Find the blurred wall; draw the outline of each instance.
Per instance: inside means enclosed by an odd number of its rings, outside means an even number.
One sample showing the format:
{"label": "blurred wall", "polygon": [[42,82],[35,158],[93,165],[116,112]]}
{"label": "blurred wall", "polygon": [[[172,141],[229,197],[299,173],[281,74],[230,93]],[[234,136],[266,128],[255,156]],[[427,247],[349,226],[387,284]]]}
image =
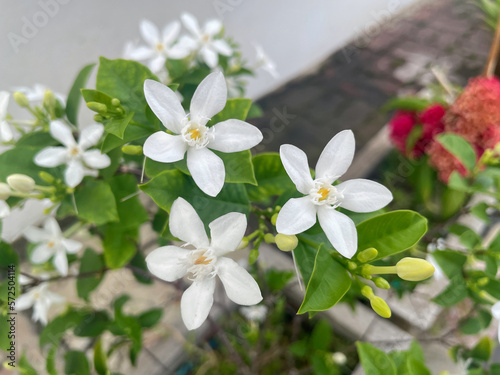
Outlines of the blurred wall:
{"label": "blurred wall", "polygon": [[147,18],[161,26],[175,19],[184,11],[189,11],[201,21],[215,17],[220,18],[226,26],[227,33],[240,43],[249,62],[256,58],[252,43],[259,43],[276,63],[280,75],[279,79],[273,79],[265,72],[259,72],[258,77],[249,86],[249,96],[256,98],[313,67],[357,35],[361,35],[369,43],[370,36],[376,34],[388,18],[416,0],[213,0],[206,1],[156,0],[139,1],[109,0],[0,0],[0,89],[10,89],[14,86],[30,86],[38,82],[66,95],[75,75],[84,64],[95,61],[101,55],[111,58],[121,57],[124,43],[129,40],[139,40],[138,26],[140,19]]}

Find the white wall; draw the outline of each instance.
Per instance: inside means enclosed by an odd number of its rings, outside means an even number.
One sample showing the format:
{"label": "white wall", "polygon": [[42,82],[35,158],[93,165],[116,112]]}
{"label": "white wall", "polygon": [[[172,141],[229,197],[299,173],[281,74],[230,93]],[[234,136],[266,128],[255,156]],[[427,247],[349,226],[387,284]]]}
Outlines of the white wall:
{"label": "white wall", "polygon": [[[139,38],[138,23],[141,18],[147,18],[162,26],[179,17],[182,11],[189,11],[201,20],[216,17],[221,18],[226,26],[227,33],[240,43],[247,58],[251,61],[254,57],[253,42],[261,44],[277,65],[281,77],[274,81],[264,71],[249,85],[249,96],[257,97],[277,87],[284,82],[309,69],[358,34],[370,35],[390,16],[416,0],[213,0],[208,1],[154,0],[145,1],[119,0],[0,0],[0,89],[9,89],[15,86],[41,83],[66,94],[75,75],[84,64],[95,61],[101,55],[111,58],[120,58],[125,41]],[[27,30],[27,21],[40,25],[34,30]]]}

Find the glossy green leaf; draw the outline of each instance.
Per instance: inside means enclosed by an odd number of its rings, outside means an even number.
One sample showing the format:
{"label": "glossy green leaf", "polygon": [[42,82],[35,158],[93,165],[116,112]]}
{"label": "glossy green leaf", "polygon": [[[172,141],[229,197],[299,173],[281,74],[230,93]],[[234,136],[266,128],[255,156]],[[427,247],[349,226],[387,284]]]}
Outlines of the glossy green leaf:
{"label": "glossy green leaf", "polygon": [[314,268],[315,261],[317,253],[317,249],[314,247],[302,241],[299,235],[299,242],[296,248],[293,250],[297,265],[300,271],[303,280],[305,285],[307,286]]}
{"label": "glossy green leaf", "polygon": [[70,351],[65,354],[65,375],[90,375],[90,369],[88,361],[85,353],[78,351]]}
{"label": "glossy green leaf", "polygon": [[101,225],[110,222],[115,222],[119,220],[115,199],[115,198],[109,184],[103,181],[86,178],[82,187],[75,192],[75,198],[76,206],[78,211],[77,216],[81,219],[97,225]]}
{"label": "glossy green leaf", "polygon": [[41,349],[48,344],[59,345],[61,339],[64,333],[68,330],[73,328],[77,326],[86,315],[86,313],[81,311],[73,310],[69,310],[66,312],[58,316],[51,321],[45,326],[40,334],[39,339],[39,344]]}
{"label": "glossy green leaf", "polygon": [[95,62],[84,67],[78,74],[71,88],[67,98],[66,106],[65,110],[67,118],[72,124],[77,125],[79,108],[81,100],[81,89],[85,87],[90,74],[95,65]]}
{"label": "glossy green leaf", "polygon": [[133,229],[124,229],[120,223],[113,223],[106,226],[103,243],[104,251],[104,259],[106,264],[109,268],[116,269],[124,266],[133,258],[137,251],[137,246],[136,242],[138,230],[137,228]]}
{"label": "glossy green leaf", "polygon": [[101,339],[99,338],[96,343],[94,347],[94,367],[98,375],[108,375],[110,374],[107,367],[107,357],[105,352],[103,348]]}
{"label": "glossy green leaf", "polygon": [[134,116],[134,112],[130,112],[122,118],[114,118],[109,120],[104,123],[105,131],[123,140],[125,131],[130,122]]}
{"label": "glossy green leaf", "polygon": [[123,230],[139,228],[138,227],[149,220],[149,216],[146,210],[139,200],[139,191],[136,178],[131,174],[120,174],[110,179],[109,184],[115,199],[120,225]]}
{"label": "glossy green leaf", "polygon": [[220,122],[230,119],[246,120],[248,112],[250,108],[252,103],[251,99],[239,98],[233,99],[228,99],[225,106],[223,110],[214,116],[212,118],[207,124],[207,126],[212,126]]}
{"label": "glossy green leaf", "polygon": [[[79,297],[87,301],[89,301],[90,294],[100,283],[103,277],[103,273],[96,273],[91,275],[77,278],[76,283],[77,293]],[[87,248],[84,253],[80,261],[80,274],[84,274],[102,270],[104,269],[104,263],[102,255],[98,254],[91,249]]]}
{"label": "glossy green leaf", "polygon": [[476,163],[476,154],[473,148],[470,143],[466,141],[463,137],[452,133],[443,133],[435,137],[437,141],[449,152],[454,156],[466,167],[468,171],[471,171],[474,167]]}
{"label": "glossy green leaf", "polygon": [[491,338],[487,336],[481,338],[474,348],[472,349],[471,353],[471,357],[472,357],[485,362],[489,360],[491,356],[493,350],[494,344]]}
{"label": "glossy green leaf", "polygon": [[150,328],[157,324],[160,320],[162,317],[163,313],[163,309],[159,308],[155,309],[152,309],[145,312],[139,315],[137,319],[142,328]]}
{"label": "glossy green leaf", "polygon": [[466,283],[460,273],[451,278],[450,282],[443,292],[442,292],[437,296],[432,299],[432,301],[440,305],[445,307],[452,306],[456,304],[466,298],[468,294],[467,289]]}
{"label": "glossy green leaf", "polygon": [[388,355],[381,350],[373,346],[372,344],[357,341],[356,344],[360,361],[362,365],[366,375],[397,375],[396,371],[396,367],[394,363]]}
{"label": "glossy green leaf", "polygon": [[46,363],[46,370],[49,375],[57,375],[56,364],[57,346],[55,345],[53,346],[52,346],[47,354]]}
{"label": "glossy green leaf", "polygon": [[437,250],[432,253],[433,257],[446,276],[450,279],[456,275],[461,273],[464,265],[467,260],[466,256],[456,251],[444,250]]}

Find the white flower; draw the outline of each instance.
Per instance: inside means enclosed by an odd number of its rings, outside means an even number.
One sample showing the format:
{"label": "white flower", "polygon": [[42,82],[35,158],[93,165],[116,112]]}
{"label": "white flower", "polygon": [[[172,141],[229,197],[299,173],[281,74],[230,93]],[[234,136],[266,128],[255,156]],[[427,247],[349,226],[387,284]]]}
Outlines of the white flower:
{"label": "white flower", "polygon": [[0,91],[0,143],[13,141],[14,135],[13,131],[9,123],[8,125],[7,119],[8,111],[7,113],[10,94],[5,91]]}
{"label": "white flower", "polygon": [[493,305],[491,311],[494,318],[499,321],[498,332],[498,340],[500,343],[500,301]]}
{"label": "white flower", "polygon": [[257,322],[261,323],[265,320],[268,310],[268,308],[264,305],[257,305],[255,306],[251,306],[241,307],[240,310],[241,314],[248,320],[252,322]]}
{"label": "white flower", "polygon": [[165,85],[152,80],[146,80],[144,86],[145,97],[152,110],[167,129],[171,131],[174,135],[161,131],[152,134],[146,141],[144,145],[144,155],[155,161],[166,163],[170,163],[182,160],[187,152],[187,166],[195,182],[202,191],[211,196],[216,196],[223,187],[225,176],[225,169],[222,159],[209,149],[227,153],[237,152],[249,149],[259,143],[263,137],[259,129],[243,121],[232,119],[221,122],[209,128],[205,125],[211,118],[225,107],[227,96],[227,89],[223,73],[217,72],[209,75],[198,86],[192,98],[190,106],[190,114],[186,114],[179,100],[173,91]]}
{"label": "white flower", "polygon": [[[41,84],[35,84],[32,88],[28,87],[14,87],[12,91],[18,91],[24,94],[27,98],[30,103],[38,103],[43,101],[45,93],[49,89],[45,86]],[[54,92],[54,96],[64,105],[66,100],[65,96],[59,93]]]}
{"label": "white flower", "polygon": [[357,251],[357,232],[354,222],[344,214],[334,209],[340,207],[356,212],[371,212],[383,208],[392,200],[392,195],[389,190],[380,184],[366,179],[353,179],[334,186],[332,184],[347,171],[353,159],[355,148],[354,134],[349,130],[345,130],[333,137],[322,152],[316,165],[316,180],[312,179],[306,154],[297,147],[290,145],[281,145],[280,150],[280,156],[285,169],[299,192],[307,196],[289,200],[280,211],[277,219],[276,226],[278,232],[289,235],[301,233],[314,225],[318,217],[319,223],[331,243],[340,254],[347,258],[351,258]]}
{"label": "white flower", "polygon": [[78,143],[74,139],[71,128],[59,120],[50,122],[50,132],[53,138],[54,138],[64,145],[64,147],[49,147],[44,149],[35,155],[34,162],[38,165],[44,167],[55,167],[63,164],[67,164],[65,175],[65,182],[70,187],[76,187],[86,175],[95,176],[99,175],[96,169],[102,169],[110,166],[110,158],[97,149],[88,150],[88,148],[97,144],[103,133],[104,129],[101,124],[92,124],[81,131],[79,138]]}
{"label": "white flower", "polygon": [[52,256],[54,266],[59,273],[65,277],[68,273],[68,266],[67,253],[74,254],[81,250],[83,246],[82,243],[66,238],[62,235],[60,227],[55,218],[49,216],[44,223],[44,228],[31,227],[25,228],[24,235],[29,242],[38,244],[31,253],[31,261],[35,264],[41,264],[47,262]]}
{"label": "white flower", "polygon": [[134,48],[129,44],[127,47],[127,57],[134,60],[150,60],[148,66],[154,72],[158,72],[162,70],[166,62],[167,58],[182,59],[190,54],[190,49],[185,47],[181,43],[174,44],[178,36],[180,29],[180,23],[176,21],[166,26],[161,33],[159,29],[151,22],[147,20],[142,20],[140,24],[140,32],[144,40],[149,46],[141,46]]}
{"label": "white flower", "polygon": [[[48,322],[48,311],[53,304],[64,303],[65,298],[53,292],[48,289],[48,283],[45,282],[30,289],[27,293],[23,294],[16,300],[15,309],[18,311],[22,311],[33,307],[32,321],[39,321],[45,326]],[[21,284],[25,286],[29,279],[21,275],[19,279]],[[41,275],[40,278],[47,279],[49,275]]]}
{"label": "white flower", "polygon": [[185,27],[189,30],[193,37],[184,36],[186,37],[181,38],[180,43],[185,46],[197,50],[205,62],[210,68],[214,68],[218,65],[219,55],[229,56],[234,52],[227,42],[222,39],[214,39],[221,31],[223,26],[221,22],[216,19],[210,20],[206,22],[203,29],[201,29],[197,20],[194,16],[188,13],[182,13],[181,19]]}
{"label": "white flower", "polygon": [[262,69],[269,73],[273,78],[278,78],[279,76],[278,71],[277,73],[276,65],[268,56],[260,45],[254,44],[255,50],[256,48],[257,67]]}
{"label": "white flower", "polygon": [[6,201],[10,196],[11,195],[11,191],[10,186],[4,183],[0,183],[0,219],[2,219],[6,217],[10,214],[10,208]]}
{"label": "white flower", "polygon": [[258,284],[250,274],[233,260],[222,256],[237,249],[245,233],[247,225],[246,215],[239,213],[229,213],[220,217],[209,224],[211,235],[210,242],[207,236],[204,225],[193,207],[182,198],[178,198],[172,205],[169,221],[171,234],[192,246],[193,250],[172,246],[160,247],[149,254],[146,258],[147,265],[151,273],[164,280],[172,282],[186,275],[194,282],[183,294],[181,300],[181,314],[184,323],[189,330],[197,329],[207,318],[213,303],[213,296],[216,284],[216,275],[221,279],[228,297],[234,302],[241,305],[255,305],[261,301],[262,297]]}

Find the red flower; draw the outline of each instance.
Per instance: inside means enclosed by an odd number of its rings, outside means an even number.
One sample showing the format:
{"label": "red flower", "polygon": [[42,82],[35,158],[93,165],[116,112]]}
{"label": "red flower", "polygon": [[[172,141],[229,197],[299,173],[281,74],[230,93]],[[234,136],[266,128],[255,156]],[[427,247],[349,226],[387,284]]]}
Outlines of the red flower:
{"label": "red flower", "polygon": [[394,145],[401,153],[405,155],[407,154],[406,149],[407,139],[413,128],[417,123],[417,117],[414,112],[406,111],[397,111],[389,123],[390,137]]}

